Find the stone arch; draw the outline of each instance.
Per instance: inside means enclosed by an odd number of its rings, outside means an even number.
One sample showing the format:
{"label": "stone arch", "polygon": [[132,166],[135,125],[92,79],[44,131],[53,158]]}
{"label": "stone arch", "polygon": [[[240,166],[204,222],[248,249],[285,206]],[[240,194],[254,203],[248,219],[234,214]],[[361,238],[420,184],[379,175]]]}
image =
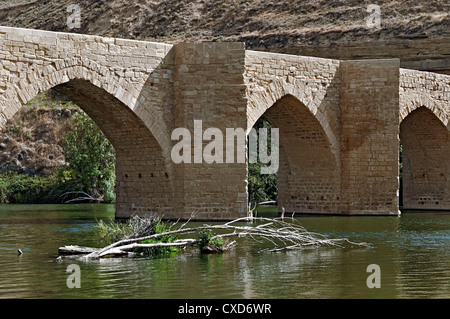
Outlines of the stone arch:
{"label": "stone arch", "polygon": [[[33,69],[22,79],[16,84],[9,86],[3,96],[4,97],[0,104],[7,105],[2,107],[3,113],[3,121],[6,120],[25,104],[37,95],[50,89],[76,79],[87,81],[108,93],[116,98],[134,112],[137,105],[143,83],[131,85],[107,68],[99,65],[97,62],[84,58],[73,58],[66,61],[58,60],[44,66]],[[155,119],[153,123],[145,123],[153,135],[164,150],[168,149],[171,144],[167,139],[167,135],[161,127],[159,119]]]}
{"label": "stone arch", "polygon": [[440,101],[432,97],[429,93],[423,92],[416,92],[408,91],[408,93],[400,93],[400,124],[410,114],[416,110],[422,107],[427,109],[434,114],[437,119],[445,126],[448,126],[449,120],[447,109],[448,107],[446,101]]}
{"label": "stone arch", "polygon": [[450,210],[450,165],[448,161],[448,155],[450,151],[450,134],[446,126],[446,120],[443,120],[436,108],[429,105],[423,105],[419,107],[415,105],[409,109],[415,108],[408,115],[403,118],[400,125],[400,139],[402,146],[402,195],[404,209],[432,210],[441,209]]}
{"label": "stone arch", "polygon": [[117,195],[116,212],[116,217],[127,217],[136,213],[142,214],[148,212],[163,214],[167,211],[171,211],[175,203],[173,199],[174,188],[170,156],[170,149],[167,145],[165,132],[158,130],[157,118],[154,123],[144,122],[134,111],[139,95],[139,85],[134,86],[129,84],[106,68],[86,59],[78,59],[74,58],[63,62],[53,62],[45,66],[34,69],[30,72],[15,85],[9,85],[0,103],[4,120],[10,117],[21,107],[35,96],[50,89],[54,89],[67,97],[81,107],[96,123],[112,143],[116,151],[116,191]]}
{"label": "stone arch", "polygon": [[314,213],[321,213],[330,211],[337,202],[340,191],[340,170],[333,147],[328,135],[320,121],[321,117],[317,117],[302,101],[292,94],[287,94],[277,99],[268,109],[264,106],[260,110],[265,109],[264,115],[274,127],[279,129],[280,142],[278,180],[278,202],[279,212],[283,206],[287,212]]}
{"label": "stone arch", "polygon": [[264,89],[254,92],[251,90],[247,89],[248,106],[247,129],[247,134],[260,117],[279,100],[288,95],[296,98],[299,102],[303,104],[316,119],[322,128],[327,138],[339,167],[340,165],[340,145],[339,134],[333,129],[336,125],[332,123],[329,116],[326,112],[325,107],[326,103],[323,103],[327,94],[327,88],[323,87],[315,91],[305,82],[293,77],[289,77],[276,79]]}

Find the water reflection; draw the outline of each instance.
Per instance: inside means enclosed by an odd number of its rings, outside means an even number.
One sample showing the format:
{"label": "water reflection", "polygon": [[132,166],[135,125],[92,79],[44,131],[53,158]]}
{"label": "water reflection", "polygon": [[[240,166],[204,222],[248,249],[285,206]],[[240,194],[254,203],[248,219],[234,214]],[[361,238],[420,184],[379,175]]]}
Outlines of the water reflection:
{"label": "water reflection", "polygon": [[[68,244],[97,245],[93,232],[96,219],[108,219],[114,216],[114,207],[101,205],[52,207],[39,206],[13,207],[0,205],[0,298],[284,298],[450,298],[450,277],[448,248],[450,243],[450,214],[403,214],[400,218],[390,217],[303,217],[298,219],[308,230],[324,234],[330,237],[347,237],[354,241],[371,242],[371,248],[310,248],[302,250],[275,253],[259,252],[261,246],[247,238],[240,238],[237,247],[229,253],[205,255],[189,249],[171,258],[110,258],[86,262],[77,259],[55,262],[58,247]],[[68,289],[66,283],[68,274],[65,269],[72,263],[79,264],[81,271],[81,289]],[[381,289],[370,289],[365,285],[368,274],[366,270],[369,264],[378,264],[381,269]],[[25,253],[20,256],[16,255],[18,247]]]}

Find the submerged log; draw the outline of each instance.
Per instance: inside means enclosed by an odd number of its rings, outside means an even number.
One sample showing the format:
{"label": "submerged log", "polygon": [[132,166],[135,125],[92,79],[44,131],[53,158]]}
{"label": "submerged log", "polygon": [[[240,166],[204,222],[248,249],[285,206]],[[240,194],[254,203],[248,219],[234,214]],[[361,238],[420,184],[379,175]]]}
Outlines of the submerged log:
{"label": "submerged log", "polygon": [[114,247],[105,251],[98,250],[94,252],[98,254],[98,257],[102,257],[110,255],[121,255],[128,254],[128,252],[133,250],[137,248],[150,248],[173,247],[184,247],[196,244],[196,239],[185,239],[183,240],[178,240],[174,242],[170,243],[158,243],[144,244],[134,243],[117,247]]}
{"label": "submerged log", "polygon": [[98,251],[101,249],[96,248],[80,246],[76,245],[67,245],[69,246],[59,247],[58,252],[59,255],[81,255],[93,253]]}

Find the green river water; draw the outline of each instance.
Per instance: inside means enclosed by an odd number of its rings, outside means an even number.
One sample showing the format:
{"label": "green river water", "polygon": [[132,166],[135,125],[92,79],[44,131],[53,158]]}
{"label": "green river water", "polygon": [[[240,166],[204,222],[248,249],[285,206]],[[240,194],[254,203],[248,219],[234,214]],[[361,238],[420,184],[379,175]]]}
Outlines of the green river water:
{"label": "green river water", "polygon": [[[276,253],[260,252],[258,244],[246,238],[239,239],[237,247],[224,254],[201,254],[194,249],[189,249],[173,257],[155,258],[108,258],[90,261],[70,260],[56,261],[58,247],[71,244],[99,246],[93,231],[98,219],[114,219],[114,205],[88,205],[0,205],[0,298],[67,299],[71,298],[92,299],[107,298],[160,299],[197,299],[250,298],[254,299],[363,298],[450,298],[450,213],[426,212],[405,212],[399,217],[296,217],[307,230],[324,234],[333,238],[346,237],[353,241],[371,243],[371,247],[357,248],[314,248]],[[80,266],[80,288],[69,288],[67,284],[68,267],[73,264]],[[368,288],[366,281],[371,274],[366,268],[372,264],[378,265],[380,270],[380,288]],[[18,256],[17,249],[21,249],[24,253]]]}

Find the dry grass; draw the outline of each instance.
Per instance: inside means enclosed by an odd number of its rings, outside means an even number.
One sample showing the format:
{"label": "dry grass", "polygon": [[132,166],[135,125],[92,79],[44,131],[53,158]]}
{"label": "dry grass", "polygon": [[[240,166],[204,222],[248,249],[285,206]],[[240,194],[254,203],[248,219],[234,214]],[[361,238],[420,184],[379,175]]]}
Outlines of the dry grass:
{"label": "dry grass", "polygon": [[[44,94],[38,96],[25,107],[21,108],[7,123],[0,133],[0,143],[4,144],[0,152],[1,168],[8,170],[43,171],[49,172],[55,168],[66,165],[64,153],[62,148],[65,134],[71,129],[71,114],[78,111],[78,108],[72,104],[65,104],[59,107],[59,100]],[[50,105],[49,99],[53,101]]]}
{"label": "dry grass", "polygon": [[445,0],[432,0],[425,2],[418,0],[378,1],[346,0],[281,0],[277,1],[261,0],[184,0],[177,1],[165,0],[150,0],[128,1],[120,0],[100,1],[88,0],[78,1],[82,9],[82,27],[78,30],[69,30],[65,23],[68,15],[66,7],[74,2],[69,0],[19,1],[31,4],[17,7],[18,1],[2,1],[2,7],[14,6],[14,9],[4,9],[0,16],[0,24],[5,25],[59,31],[66,31],[107,36],[173,42],[184,40],[239,40],[243,35],[254,34],[261,36],[274,33],[291,35],[299,32],[309,34],[311,39],[327,37],[329,33],[344,32],[359,38],[369,37],[367,30],[360,32],[368,15],[366,9],[369,4],[379,4],[381,8],[383,29],[380,34],[387,36],[392,33],[408,34],[420,27],[420,32],[439,35],[448,34],[450,3]]}

